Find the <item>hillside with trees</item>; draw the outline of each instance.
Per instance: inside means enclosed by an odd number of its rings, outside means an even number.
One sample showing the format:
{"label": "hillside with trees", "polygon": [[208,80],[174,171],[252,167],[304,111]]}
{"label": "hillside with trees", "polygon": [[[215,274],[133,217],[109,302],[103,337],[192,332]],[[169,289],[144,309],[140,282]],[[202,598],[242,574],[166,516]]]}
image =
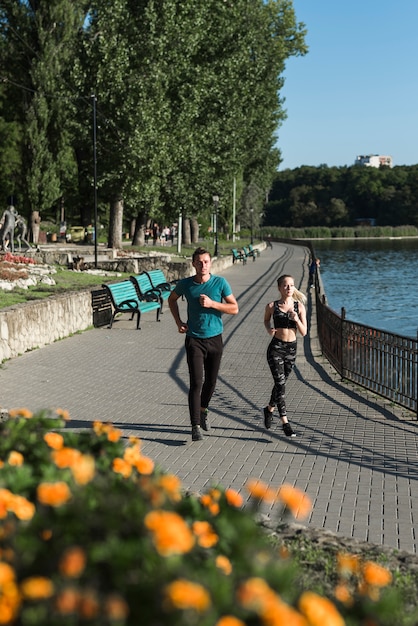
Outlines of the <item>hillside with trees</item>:
{"label": "hillside with trees", "polygon": [[300,227],[324,226],[333,227],[353,226],[360,223],[371,223],[377,226],[396,226],[405,225],[418,226],[418,165],[374,168],[355,165],[350,167],[329,167],[325,165],[317,167],[303,166],[292,170],[288,169],[277,172],[265,211],[264,222],[265,226]]}
{"label": "hillside with trees", "polygon": [[220,228],[231,233],[232,196],[236,189],[238,220],[248,225],[250,213],[259,216],[281,159],[275,135],[286,115],[280,96],[286,59],[307,53],[304,24],[297,22],[291,0],[197,0],[193,3],[171,0],[2,0],[0,10],[0,195],[3,205],[13,195],[20,214],[29,220],[33,211],[40,211],[43,220],[88,225],[93,219],[93,206],[98,206],[99,222],[109,229],[109,245],[120,247],[123,228],[134,228],[133,244],[142,244],[145,224],[152,219],[166,224],[176,221],[181,210],[189,230],[185,237],[195,237],[199,222],[211,219],[213,193],[220,196],[219,212]]}

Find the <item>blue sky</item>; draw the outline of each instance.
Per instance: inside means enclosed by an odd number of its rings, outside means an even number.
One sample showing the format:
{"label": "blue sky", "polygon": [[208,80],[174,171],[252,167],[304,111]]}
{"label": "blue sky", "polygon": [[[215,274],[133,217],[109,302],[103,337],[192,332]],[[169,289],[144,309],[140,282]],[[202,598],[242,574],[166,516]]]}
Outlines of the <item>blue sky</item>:
{"label": "blue sky", "polygon": [[345,166],[353,164],[356,156],[362,154],[391,154],[395,166],[418,164],[418,0],[293,0],[297,20],[305,23],[308,32],[306,40],[310,51],[303,57],[293,57],[287,61],[285,74],[285,84],[281,94],[285,99],[284,107],[288,116],[278,131],[278,146],[281,150],[283,160],[279,170],[307,165]]}

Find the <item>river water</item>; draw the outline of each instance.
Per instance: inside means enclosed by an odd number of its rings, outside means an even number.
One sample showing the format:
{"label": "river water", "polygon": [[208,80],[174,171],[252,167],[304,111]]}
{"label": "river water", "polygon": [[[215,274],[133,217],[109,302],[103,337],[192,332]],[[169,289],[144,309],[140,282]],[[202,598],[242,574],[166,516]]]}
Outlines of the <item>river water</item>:
{"label": "river water", "polygon": [[346,311],[346,319],[400,335],[416,338],[418,329],[418,239],[408,239],[326,240],[313,240],[316,255],[321,261],[320,270],[328,305],[340,314],[343,306]]}

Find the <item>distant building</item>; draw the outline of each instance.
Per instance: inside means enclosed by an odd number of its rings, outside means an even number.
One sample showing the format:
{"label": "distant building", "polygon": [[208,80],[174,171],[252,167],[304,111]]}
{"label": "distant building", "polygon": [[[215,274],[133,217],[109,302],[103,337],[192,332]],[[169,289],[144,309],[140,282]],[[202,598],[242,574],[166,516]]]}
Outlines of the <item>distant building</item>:
{"label": "distant building", "polygon": [[393,161],[391,156],[383,155],[358,155],[355,161],[355,165],[378,168],[382,166],[386,166],[392,168],[393,166]]}

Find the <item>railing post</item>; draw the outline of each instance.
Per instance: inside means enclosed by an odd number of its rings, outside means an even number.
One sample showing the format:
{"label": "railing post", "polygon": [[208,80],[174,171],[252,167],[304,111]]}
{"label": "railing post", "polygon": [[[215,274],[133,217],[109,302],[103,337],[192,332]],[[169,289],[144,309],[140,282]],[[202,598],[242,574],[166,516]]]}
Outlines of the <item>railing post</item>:
{"label": "railing post", "polygon": [[344,307],[342,307],[341,310],[341,323],[340,340],[341,362],[341,376],[343,380],[345,376],[345,368],[346,358],[344,342],[344,325],[345,321],[346,311]]}

